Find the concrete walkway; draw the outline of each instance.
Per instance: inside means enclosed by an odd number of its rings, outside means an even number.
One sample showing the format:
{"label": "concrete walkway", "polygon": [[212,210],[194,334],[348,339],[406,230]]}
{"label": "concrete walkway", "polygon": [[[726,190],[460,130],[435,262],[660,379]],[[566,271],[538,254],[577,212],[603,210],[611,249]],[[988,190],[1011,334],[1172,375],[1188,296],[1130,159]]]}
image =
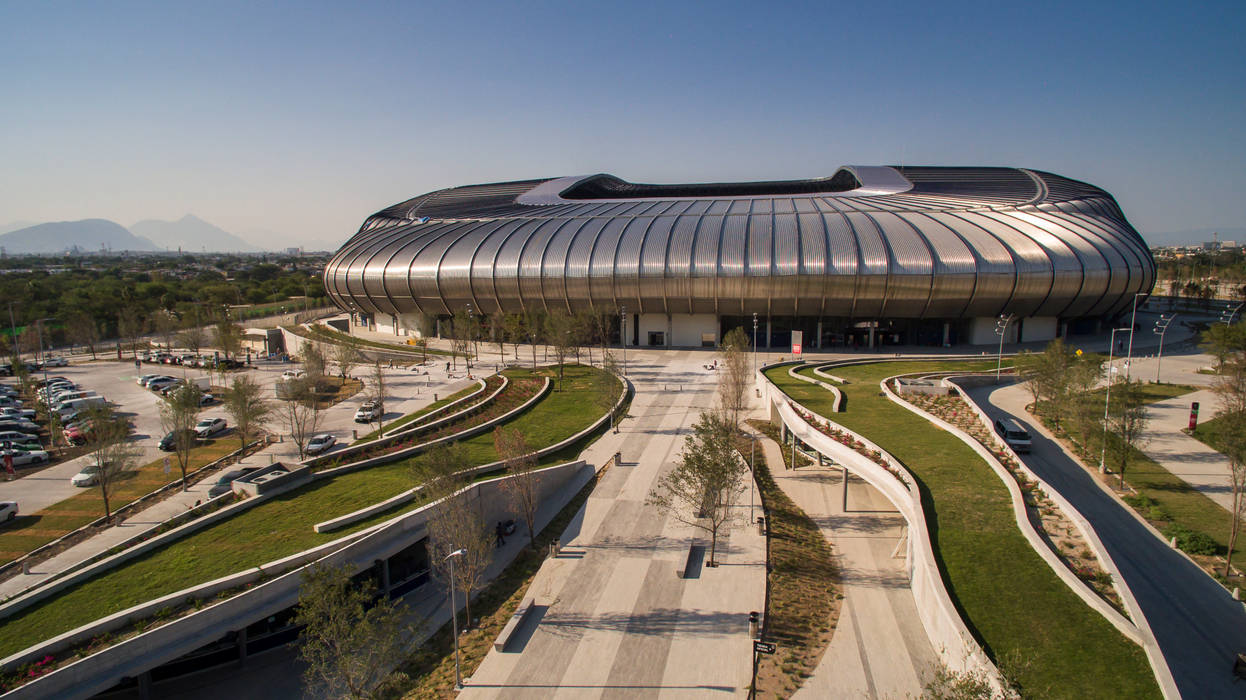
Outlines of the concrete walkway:
{"label": "concrete walkway", "polygon": [[830,645],[813,674],[794,696],[798,698],[888,698],[919,697],[938,659],[918,616],[902,549],[898,556],[893,556],[904,530],[904,520],[882,494],[862,480],[850,476],[848,483],[848,511],[843,510],[843,471],[834,467],[807,466],[786,471],[778,443],[764,437],[759,441],[776,484],[818,525],[827,541],[833,546],[845,593],[843,608]]}
{"label": "concrete walkway", "polygon": [[1149,405],[1149,420],[1141,438],[1141,451],[1155,461],[1227,510],[1232,508],[1232,493],[1230,481],[1230,467],[1227,458],[1204,443],[1182,432],[1188,425],[1191,402],[1200,402],[1200,422],[1212,419],[1219,410],[1220,400],[1214,392],[1205,389]]}
{"label": "concrete walkway", "polygon": [[[629,375],[638,390],[630,412],[637,418],[624,424],[620,434],[603,437],[584,456],[592,464],[619,448],[624,463],[609,470],[563,536],[563,556],[545,562],[527,593],[535,597],[535,619],[513,639],[505,652],[491,651],[467,685],[463,698],[570,698],[744,695],[750,680],[751,660],[747,613],[764,607],[765,547],[763,538],[743,524],[719,539],[718,568],[702,567],[697,578],[681,578],[692,542],[706,543],[705,537],[644,503],[648,492],[676,460],[684,438],[699,412],[713,403],[716,376],[701,369],[705,353],[671,352],[631,358]],[[748,506],[741,506],[741,522]]]}

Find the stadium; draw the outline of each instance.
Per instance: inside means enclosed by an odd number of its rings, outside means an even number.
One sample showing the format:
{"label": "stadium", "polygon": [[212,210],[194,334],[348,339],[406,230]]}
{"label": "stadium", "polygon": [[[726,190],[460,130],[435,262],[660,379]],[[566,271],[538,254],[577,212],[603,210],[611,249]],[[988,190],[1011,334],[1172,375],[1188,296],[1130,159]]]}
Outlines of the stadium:
{"label": "stadium", "polygon": [[784,347],[799,330],[808,349],[997,343],[1000,316],[1010,317],[1005,340],[1027,342],[1094,330],[1152,290],[1157,269],[1147,246],[1107,191],[1050,173],[1018,168],[844,166],[827,178],[787,181],[665,185],[635,184],[604,174],[453,187],[419,196],[371,215],[325,267],[325,286],[335,303],[387,333],[416,335],[469,304],[474,313],[593,309],[615,313],[628,346],[715,346],[727,329],[759,323],[758,345]]}

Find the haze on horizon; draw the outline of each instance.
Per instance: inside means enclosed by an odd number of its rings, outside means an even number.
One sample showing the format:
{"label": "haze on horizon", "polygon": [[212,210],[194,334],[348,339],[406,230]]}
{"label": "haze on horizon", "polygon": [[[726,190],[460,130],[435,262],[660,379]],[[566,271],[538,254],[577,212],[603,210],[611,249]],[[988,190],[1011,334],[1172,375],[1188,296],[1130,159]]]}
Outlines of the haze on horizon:
{"label": "haze on horizon", "polygon": [[1116,196],[1130,220],[1152,244],[1169,243],[1172,232],[1246,227],[1242,171],[1246,161],[1246,57],[1238,36],[1246,11],[1241,3],[1034,4],[1003,8],[988,3],[794,4],[776,8],[749,3],[528,3],[428,4],[55,2],[0,5],[0,91],[7,105],[0,112],[0,224],[104,218],[123,224],[194,215],[267,247],[337,248],[373,211],[433,189],[481,182],[601,172],[640,182],[728,181],[829,176],[842,164],[1006,165],[1046,170],[1101,186]]}

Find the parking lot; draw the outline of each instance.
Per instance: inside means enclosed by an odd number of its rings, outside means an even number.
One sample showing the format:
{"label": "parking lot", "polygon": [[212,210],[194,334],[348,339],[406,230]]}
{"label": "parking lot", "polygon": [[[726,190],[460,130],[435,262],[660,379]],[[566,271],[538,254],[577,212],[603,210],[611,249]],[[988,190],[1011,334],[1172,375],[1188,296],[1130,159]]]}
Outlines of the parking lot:
{"label": "parking lot", "polygon": [[[74,361],[69,367],[48,368],[48,376],[59,375],[106,398],[120,414],[134,423],[133,442],[142,449],[139,465],[151,462],[168,454],[158,450],[157,444],[165,432],[161,426],[159,395],[138,385],[136,380],[143,374],[165,374],[178,378],[192,379],[211,376],[206,370],[175,365],[143,364],[139,370],[131,362],[99,361]],[[433,363],[422,367],[386,369],[386,422],[434,401],[434,395],[443,396],[472,384],[461,372],[447,374],[442,364]],[[82,491],[69,482],[91,459],[88,454],[39,470],[18,470],[18,479],[0,482],[0,500],[17,501],[23,514],[31,514]],[[372,430],[372,426],[353,422],[354,415],[369,393],[365,390],[323,411],[317,433],[331,433],[338,442],[327,454],[350,443],[354,429],[361,434]],[[266,388],[268,397],[275,397],[275,384],[283,372],[297,365],[275,361],[260,361],[249,368],[228,374],[231,379],[239,372],[251,373]],[[298,457],[297,447],[287,436],[283,441],[268,447],[263,454],[252,456],[248,461],[295,461]],[[204,408],[199,417],[230,419],[219,401]],[[282,426],[279,415],[268,427],[270,432],[289,435],[289,426]],[[232,423],[228,430],[212,437],[232,439]],[[366,367],[353,372],[359,378],[371,372]],[[175,458],[170,480],[177,475]],[[214,385],[220,377],[212,377]]]}

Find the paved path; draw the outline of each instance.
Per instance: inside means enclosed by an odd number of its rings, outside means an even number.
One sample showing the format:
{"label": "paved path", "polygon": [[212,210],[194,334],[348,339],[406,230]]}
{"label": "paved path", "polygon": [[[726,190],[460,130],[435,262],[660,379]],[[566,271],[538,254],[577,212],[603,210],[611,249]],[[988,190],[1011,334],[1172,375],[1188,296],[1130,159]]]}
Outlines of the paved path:
{"label": "paved path", "polygon": [[623,426],[621,436],[603,439],[598,450],[621,446],[624,464],[609,470],[563,538],[563,556],[545,563],[528,592],[536,597],[537,621],[517,637],[505,652],[491,651],[469,682],[464,698],[537,698],[656,697],[660,695],[745,694],[752,666],[746,613],[762,609],[764,598],[764,540],[751,528],[741,525],[719,540],[719,568],[702,568],[698,579],[680,578],[694,532],[643,502],[652,487],[678,456],[683,439],[700,410],[713,404],[714,376],[699,368],[707,355],[695,352],[669,352],[631,360],[629,376],[636,382],[637,394],[630,412],[637,417]]}
{"label": "paved path", "polygon": [[1046,429],[1027,415],[1023,407],[1031,400],[1028,391],[1019,386],[974,388],[968,394],[993,417],[1008,413],[1030,427],[1033,438],[1032,453],[1022,456],[1027,466],[1068,499],[1071,504],[1089,520],[1132,591],[1153,632],[1184,698],[1241,697],[1246,694],[1246,686],[1234,684],[1231,672],[1233,654],[1246,650],[1246,613],[1241,602],[1234,601],[1228,592],[1191,562],[1160,539],[1099,484],[1095,478],[1065,453]]}
{"label": "paved path", "polygon": [[1188,424],[1191,402],[1200,402],[1200,422],[1215,417],[1220,405],[1219,397],[1213,392],[1205,389],[1149,405],[1149,419],[1141,438],[1141,451],[1227,510],[1232,509],[1232,495],[1229,463],[1225,457],[1202,442],[1181,432]]}
{"label": "paved path", "polygon": [[892,698],[919,697],[938,659],[919,619],[903,553],[892,556],[904,530],[904,520],[878,491],[858,478],[849,479],[848,510],[843,509],[843,477],[840,469],[813,465],[785,471],[779,445],[766,437],[759,440],[776,484],[819,526],[825,538],[832,544],[841,573],[845,597],[838,626],[822,660],[794,697],[801,698]]}

